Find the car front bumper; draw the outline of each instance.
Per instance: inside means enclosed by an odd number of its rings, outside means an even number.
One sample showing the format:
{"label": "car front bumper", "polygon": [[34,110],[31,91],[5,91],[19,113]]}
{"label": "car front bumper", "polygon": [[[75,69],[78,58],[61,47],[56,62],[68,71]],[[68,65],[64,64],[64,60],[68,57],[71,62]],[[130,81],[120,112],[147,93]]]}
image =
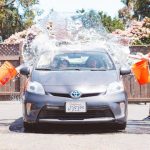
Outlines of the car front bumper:
{"label": "car front bumper", "polygon": [[[68,101],[72,101],[74,100],[70,98],[67,98],[63,97],[63,98],[46,95],[39,95],[27,92],[26,93],[23,102],[23,118],[24,122],[33,123],[44,122],[57,123],[61,124],[61,123],[65,124],[74,123],[72,124],[79,123],[106,123],[110,122],[115,123],[122,123],[126,122],[127,118],[127,98],[125,93],[121,92],[117,94],[111,95],[106,95],[91,97],[82,98],[81,101],[85,101],[87,106],[87,112],[85,113],[66,113],[65,110],[65,103]],[[124,111],[122,112],[120,107],[120,103],[124,103],[125,105]]]}

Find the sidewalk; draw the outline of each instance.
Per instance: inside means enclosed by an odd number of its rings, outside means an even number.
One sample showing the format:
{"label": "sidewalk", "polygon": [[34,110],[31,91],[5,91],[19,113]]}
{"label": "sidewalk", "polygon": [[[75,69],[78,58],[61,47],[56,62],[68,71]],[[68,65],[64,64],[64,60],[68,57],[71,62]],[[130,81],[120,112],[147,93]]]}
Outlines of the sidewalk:
{"label": "sidewalk", "polygon": [[142,104],[128,104],[128,120],[142,120],[148,117],[149,115],[149,113],[150,103],[145,104],[147,105],[140,103]]}

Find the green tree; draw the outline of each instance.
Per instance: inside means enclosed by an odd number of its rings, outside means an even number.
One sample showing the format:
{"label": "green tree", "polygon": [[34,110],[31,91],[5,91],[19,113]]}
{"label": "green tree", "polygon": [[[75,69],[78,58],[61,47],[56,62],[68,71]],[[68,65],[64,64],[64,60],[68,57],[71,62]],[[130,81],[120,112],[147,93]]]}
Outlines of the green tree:
{"label": "green tree", "polygon": [[[29,27],[33,24],[34,24],[34,20],[36,13],[36,12],[33,7],[36,4],[38,4],[38,0],[0,0],[0,30],[2,38],[5,39],[9,37],[12,34],[16,32],[18,32]],[[23,11],[20,14],[19,10]]]}
{"label": "green tree", "polygon": [[144,0],[140,1],[142,0],[137,0],[135,4],[134,11],[135,9],[135,15],[137,18],[142,19],[146,17],[150,17],[150,0]]}
{"label": "green tree", "polygon": [[119,19],[115,17],[116,18],[111,18],[111,16],[109,16],[102,11],[98,13],[101,19],[101,21],[104,26],[108,32],[112,32],[116,30],[116,29],[120,29],[123,30],[124,29],[124,25],[122,21]]}
{"label": "green tree", "polygon": [[133,0],[121,0],[121,3],[122,1],[125,5],[123,8],[118,11],[119,18],[121,18],[125,25],[126,23],[127,27],[129,22],[130,24],[131,19],[132,20],[134,16],[133,17],[134,13],[134,9],[133,6],[135,5],[135,1]]}
{"label": "green tree", "polygon": [[120,19],[116,18],[111,18],[111,16],[109,16],[102,11],[97,12],[93,10],[87,11],[87,12],[83,9],[81,10],[77,10],[78,17],[76,18],[80,18],[85,28],[95,28],[99,27],[102,28],[102,24],[103,25],[105,29],[109,32],[112,32],[117,29],[124,29],[124,25],[122,21]]}
{"label": "green tree", "polygon": [[127,21],[132,19],[135,18],[138,20],[140,20],[144,18],[145,17],[150,17],[150,0],[121,0],[121,3],[122,1],[125,5],[125,7],[119,10],[119,17],[123,19],[125,23],[126,21],[127,23]]}
{"label": "green tree", "polygon": [[100,22],[100,17],[98,13],[96,11],[92,10],[86,12],[84,9],[79,10],[75,11],[78,13],[78,18],[80,18],[82,22],[84,27],[87,28],[93,28],[99,26]]}

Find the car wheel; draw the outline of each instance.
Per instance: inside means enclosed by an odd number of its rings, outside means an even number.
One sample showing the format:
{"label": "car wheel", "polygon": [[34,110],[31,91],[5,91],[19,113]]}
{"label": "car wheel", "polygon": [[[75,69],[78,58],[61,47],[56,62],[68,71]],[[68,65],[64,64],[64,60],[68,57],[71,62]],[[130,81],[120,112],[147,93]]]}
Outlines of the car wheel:
{"label": "car wheel", "polygon": [[23,122],[24,130],[27,131],[31,131],[36,129],[37,125],[34,123]]}

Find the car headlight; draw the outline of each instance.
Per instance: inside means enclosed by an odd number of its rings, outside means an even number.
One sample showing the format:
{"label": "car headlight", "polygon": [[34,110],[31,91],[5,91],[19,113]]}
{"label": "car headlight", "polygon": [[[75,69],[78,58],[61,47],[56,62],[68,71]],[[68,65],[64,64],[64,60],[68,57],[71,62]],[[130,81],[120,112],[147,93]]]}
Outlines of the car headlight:
{"label": "car headlight", "polygon": [[45,92],[43,87],[39,82],[33,81],[35,82],[29,82],[27,87],[27,91],[33,93],[43,95],[45,95]]}
{"label": "car headlight", "polygon": [[122,82],[121,81],[119,82],[114,82],[109,84],[107,88],[107,94],[110,94],[119,92],[124,91],[124,87]]}

